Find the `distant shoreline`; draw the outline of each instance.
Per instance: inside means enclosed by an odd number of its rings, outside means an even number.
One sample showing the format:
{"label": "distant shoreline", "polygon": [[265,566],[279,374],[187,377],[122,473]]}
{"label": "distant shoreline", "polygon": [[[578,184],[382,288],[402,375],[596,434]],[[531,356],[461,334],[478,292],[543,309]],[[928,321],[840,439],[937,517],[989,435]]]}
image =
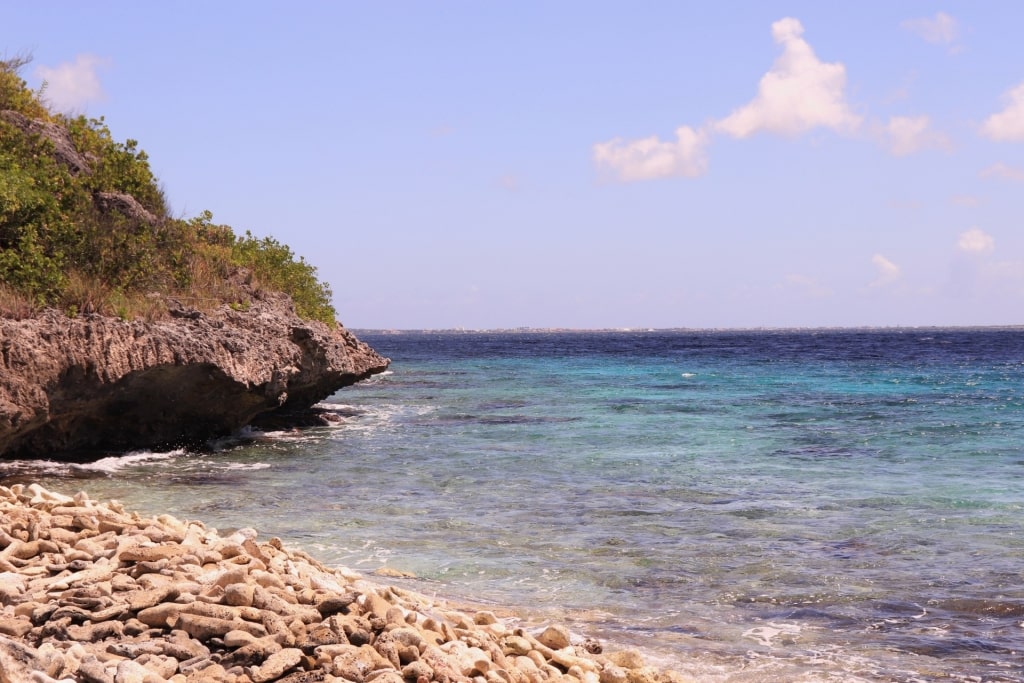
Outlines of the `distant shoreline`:
{"label": "distant shoreline", "polygon": [[1024,323],[1010,325],[910,326],[790,327],[758,327],[692,328],[686,327],[664,328],[637,327],[631,328],[544,328],[526,327],[502,328],[347,328],[355,335],[473,334],[554,334],[663,333],[714,334],[763,332],[774,333],[824,333],[917,332],[951,332],[962,331],[979,332],[1024,331]]}

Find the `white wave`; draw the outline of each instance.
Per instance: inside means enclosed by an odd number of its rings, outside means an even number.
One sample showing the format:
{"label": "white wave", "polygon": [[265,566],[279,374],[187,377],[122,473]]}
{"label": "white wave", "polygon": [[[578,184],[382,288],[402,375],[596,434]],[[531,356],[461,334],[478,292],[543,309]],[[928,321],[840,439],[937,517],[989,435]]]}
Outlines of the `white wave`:
{"label": "white wave", "polygon": [[10,475],[26,473],[36,473],[46,475],[58,475],[63,474],[69,471],[74,464],[49,460],[11,460],[13,461],[0,462],[0,473]]}
{"label": "white wave", "polygon": [[15,460],[0,463],[0,474],[14,475],[23,474],[50,476],[64,476],[72,472],[111,474],[144,464],[170,460],[186,454],[184,448],[167,452],[135,451],[122,455],[106,457],[92,462],[80,463],[49,460]]}
{"label": "white wave", "polygon": [[72,464],[69,469],[80,471],[114,473],[140,464],[157,461],[169,460],[187,453],[183,448],[168,452],[155,452],[147,451],[131,452],[124,455],[107,457],[90,463]]}
{"label": "white wave", "polygon": [[235,462],[233,463],[228,463],[222,466],[222,469],[228,471],[239,471],[256,470],[269,469],[272,465],[269,463],[260,462],[250,463],[241,463]]}
{"label": "white wave", "polygon": [[769,622],[765,625],[756,627],[747,630],[742,633],[743,637],[757,641],[768,647],[774,647],[775,645],[772,641],[779,636],[783,636],[785,640],[792,641],[801,633],[802,629],[799,625]]}
{"label": "white wave", "polygon": [[696,376],[696,373],[688,372],[683,372],[685,373],[681,373],[681,376],[685,378],[691,378]]}
{"label": "white wave", "polygon": [[394,372],[390,370],[383,371],[385,372],[375,374],[370,377],[363,380],[362,379],[360,383],[365,385],[378,383],[386,381],[386,378],[394,374]]}

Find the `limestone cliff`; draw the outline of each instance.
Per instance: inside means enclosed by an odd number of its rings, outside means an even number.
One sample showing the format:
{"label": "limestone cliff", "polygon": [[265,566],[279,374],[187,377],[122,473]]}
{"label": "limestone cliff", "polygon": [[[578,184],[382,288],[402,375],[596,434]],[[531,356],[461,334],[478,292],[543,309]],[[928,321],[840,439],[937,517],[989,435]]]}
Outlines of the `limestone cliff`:
{"label": "limestone cliff", "polygon": [[341,327],[298,318],[287,295],[258,293],[246,312],[223,306],[210,314],[177,308],[169,320],[155,322],[129,321],[95,315],[69,318],[53,310],[28,320],[0,319],[0,457],[61,457],[96,451],[162,447],[193,443],[230,433],[260,418],[305,410],[342,388],[387,368],[389,362]]}

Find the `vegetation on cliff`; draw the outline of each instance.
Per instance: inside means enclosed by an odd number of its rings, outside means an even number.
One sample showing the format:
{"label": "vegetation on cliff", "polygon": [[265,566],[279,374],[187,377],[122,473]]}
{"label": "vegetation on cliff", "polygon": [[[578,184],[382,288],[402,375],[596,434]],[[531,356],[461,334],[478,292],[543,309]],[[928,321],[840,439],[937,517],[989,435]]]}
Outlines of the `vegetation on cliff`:
{"label": "vegetation on cliff", "polygon": [[32,91],[19,74],[26,58],[0,59],[0,316],[26,317],[45,307],[55,307],[73,316],[92,312],[129,318],[158,319],[167,313],[169,300],[196,309],[209,309],[225,303],[244,309],[254,287],[290,294],[301,317],[335,323],[329,285],[319,280],[315,268],[275,239],[236,234],[229,226],[215,224],[209,211],[191,219],[171,216],[164,195],[137,140],[116,141],[102,119],[56,113],[45,104],[45,91]]}

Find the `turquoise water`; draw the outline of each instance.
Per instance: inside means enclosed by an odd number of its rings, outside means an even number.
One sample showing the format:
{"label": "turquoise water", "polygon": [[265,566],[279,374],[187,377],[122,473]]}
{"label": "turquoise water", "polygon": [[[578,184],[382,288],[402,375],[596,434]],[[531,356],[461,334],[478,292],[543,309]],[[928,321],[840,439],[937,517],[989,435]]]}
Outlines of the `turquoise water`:
{"label": "turquoise water", "polygon": [[322,559],[368,572],[385,565],[417,574],[404,584],[422,592],[478,599],[520,608],[533,619],[568,621],[580,633],[646,649],[658,662],[709,681],[838,681],[1024,681],[1024,330],[896,330],[864,332],[655,332],[359,335],[394,362],[388,373],[334,395],[327,403],[340,419],[337,426],[227,440],[210,452],[137,453],[83,466],[17,462],[3,465],[7,481],[35,479],[52,488],[120,499],[134,508],[203,520],[220,528],[251,526],[309,550]]}

